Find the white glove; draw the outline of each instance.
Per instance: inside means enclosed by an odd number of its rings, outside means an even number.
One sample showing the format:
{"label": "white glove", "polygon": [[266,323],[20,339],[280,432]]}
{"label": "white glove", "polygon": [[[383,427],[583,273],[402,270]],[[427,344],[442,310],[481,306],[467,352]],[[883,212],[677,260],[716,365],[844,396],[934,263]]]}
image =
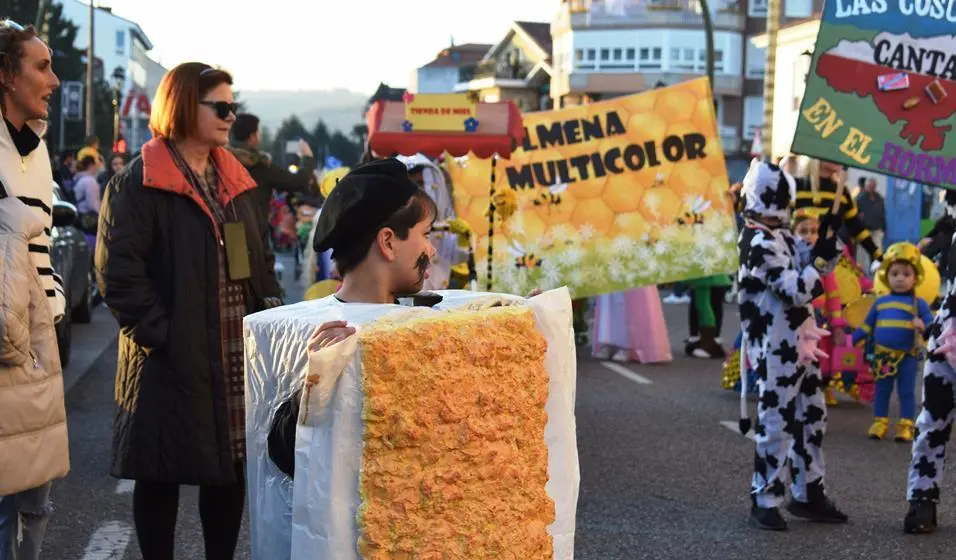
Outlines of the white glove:
{"label": "white glove", "polygon": [[954,319],[946,319],[941,333],[937,339],[937,347],[933,354],[944,355],[950,366],[956,369],[956,328],[954,328]]}
{"label": "white glove", "polygon": [[825,329],[818,327],[813,316],[811,316],[797,329],[797,337],[798,362],[804,364],[829,358],[829,355],[819,349],[819,341],[824,337],[830,335],[830,332]]}
{"label": "white glove", "polygon": [[873,260],[872,264],[871,262],[870,273],[873,275],[875,275],[879,269],[881,265],[881,261],[879,260]]}

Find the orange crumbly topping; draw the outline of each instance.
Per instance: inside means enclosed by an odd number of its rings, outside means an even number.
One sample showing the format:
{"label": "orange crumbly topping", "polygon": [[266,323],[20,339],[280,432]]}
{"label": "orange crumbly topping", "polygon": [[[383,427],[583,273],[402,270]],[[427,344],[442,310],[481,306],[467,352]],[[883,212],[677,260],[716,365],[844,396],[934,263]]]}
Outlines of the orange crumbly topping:
{"label": "orange crumbly topping", "polygon": [[478,558],[551,559],[554,545],[547,528],[555,519],[555,505],[544,489],[548,479],[548,451],[544,438],[549,377],[544,362],[547,343],[537,329],[531,311],[523,307],[496,307],[427,314],[375,324],[362,334],[365,435],[360,490],[362,504],[359,513],[360,551],[365,559],[453,560]]}

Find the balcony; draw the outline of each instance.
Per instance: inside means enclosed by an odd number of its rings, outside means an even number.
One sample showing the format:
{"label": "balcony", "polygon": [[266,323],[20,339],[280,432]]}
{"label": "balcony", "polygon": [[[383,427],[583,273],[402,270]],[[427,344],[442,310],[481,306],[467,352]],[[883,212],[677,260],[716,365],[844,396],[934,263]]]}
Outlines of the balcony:
{"label": "balcony", "polygon": [[506,63],[493,60],[487,60],[478,64],[473,73],[472,80],[492,79],[499,80],[524,80],[535,66],[527,61],[521,61],[514,69]]}
{"label": "balcony", "polygon": [[[594,29],[682,27],[703,25],[703,17],[699,0],[648,0],[627,5],[622,13],[610,13],[602,0],[593,0],[589,8],[573,12],[567,5],[562,9],[553,25],[554,29]],[[711,5],[713,26],[717,30],[744,31],[747,15],[745,11],[741,9],[739,0],[712,0]]]}
{"label": "balcony", "polygon": [[[701,77],[700,73],[687,73],[663,71],[650,71],[644,70],[635,72],[610,72],[576,71],[569,74],[561,73],[556,75],[552,85],[553,95],[558,97],[570,94],[604,93],[617,94],[635,93],[654,88],[660,82],[671,85]],[[743,80],[741,76],[717,74],[715,78],[714,90],[716,95],[742,96]]]}

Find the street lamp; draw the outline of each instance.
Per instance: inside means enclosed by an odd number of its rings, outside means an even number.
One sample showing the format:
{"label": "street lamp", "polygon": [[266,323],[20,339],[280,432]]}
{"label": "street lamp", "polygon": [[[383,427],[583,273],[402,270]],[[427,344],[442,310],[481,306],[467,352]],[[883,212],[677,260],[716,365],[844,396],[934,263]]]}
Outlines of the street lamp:
{"label": "street lamp", "polygon": [[114,85],[113,107],[114,119],[113,145],[114,149],[118,145],[120,126],[120,106],[121,96],[125,80],[125,70],[118,65],[114,70],[112,74]]}

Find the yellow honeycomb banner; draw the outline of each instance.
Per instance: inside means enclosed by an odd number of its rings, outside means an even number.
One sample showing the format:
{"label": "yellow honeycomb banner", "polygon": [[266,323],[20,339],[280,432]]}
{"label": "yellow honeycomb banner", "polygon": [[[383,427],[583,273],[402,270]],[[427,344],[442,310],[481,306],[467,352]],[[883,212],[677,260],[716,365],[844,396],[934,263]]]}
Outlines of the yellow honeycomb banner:
{"label": "yellow honeycomb banner", "polygon": [[495,162],[495,192],[514,192],[518,209],[504,220],[496,213],[493,246],[493,286],[484,285],[488,250],[488,210],[491,185],[492,160],[472,157],[445,160],[454,186],[455,210],[478,235],[476,256],[480,285],[490,291],[524,294],[535,288],[548,289],[566,284],[576,298],[735,271],[737,266],[736,233],[728,180],[708,79],[704,78],[613,100],[548,112],[524,114],[526,138],[510,159]]}

